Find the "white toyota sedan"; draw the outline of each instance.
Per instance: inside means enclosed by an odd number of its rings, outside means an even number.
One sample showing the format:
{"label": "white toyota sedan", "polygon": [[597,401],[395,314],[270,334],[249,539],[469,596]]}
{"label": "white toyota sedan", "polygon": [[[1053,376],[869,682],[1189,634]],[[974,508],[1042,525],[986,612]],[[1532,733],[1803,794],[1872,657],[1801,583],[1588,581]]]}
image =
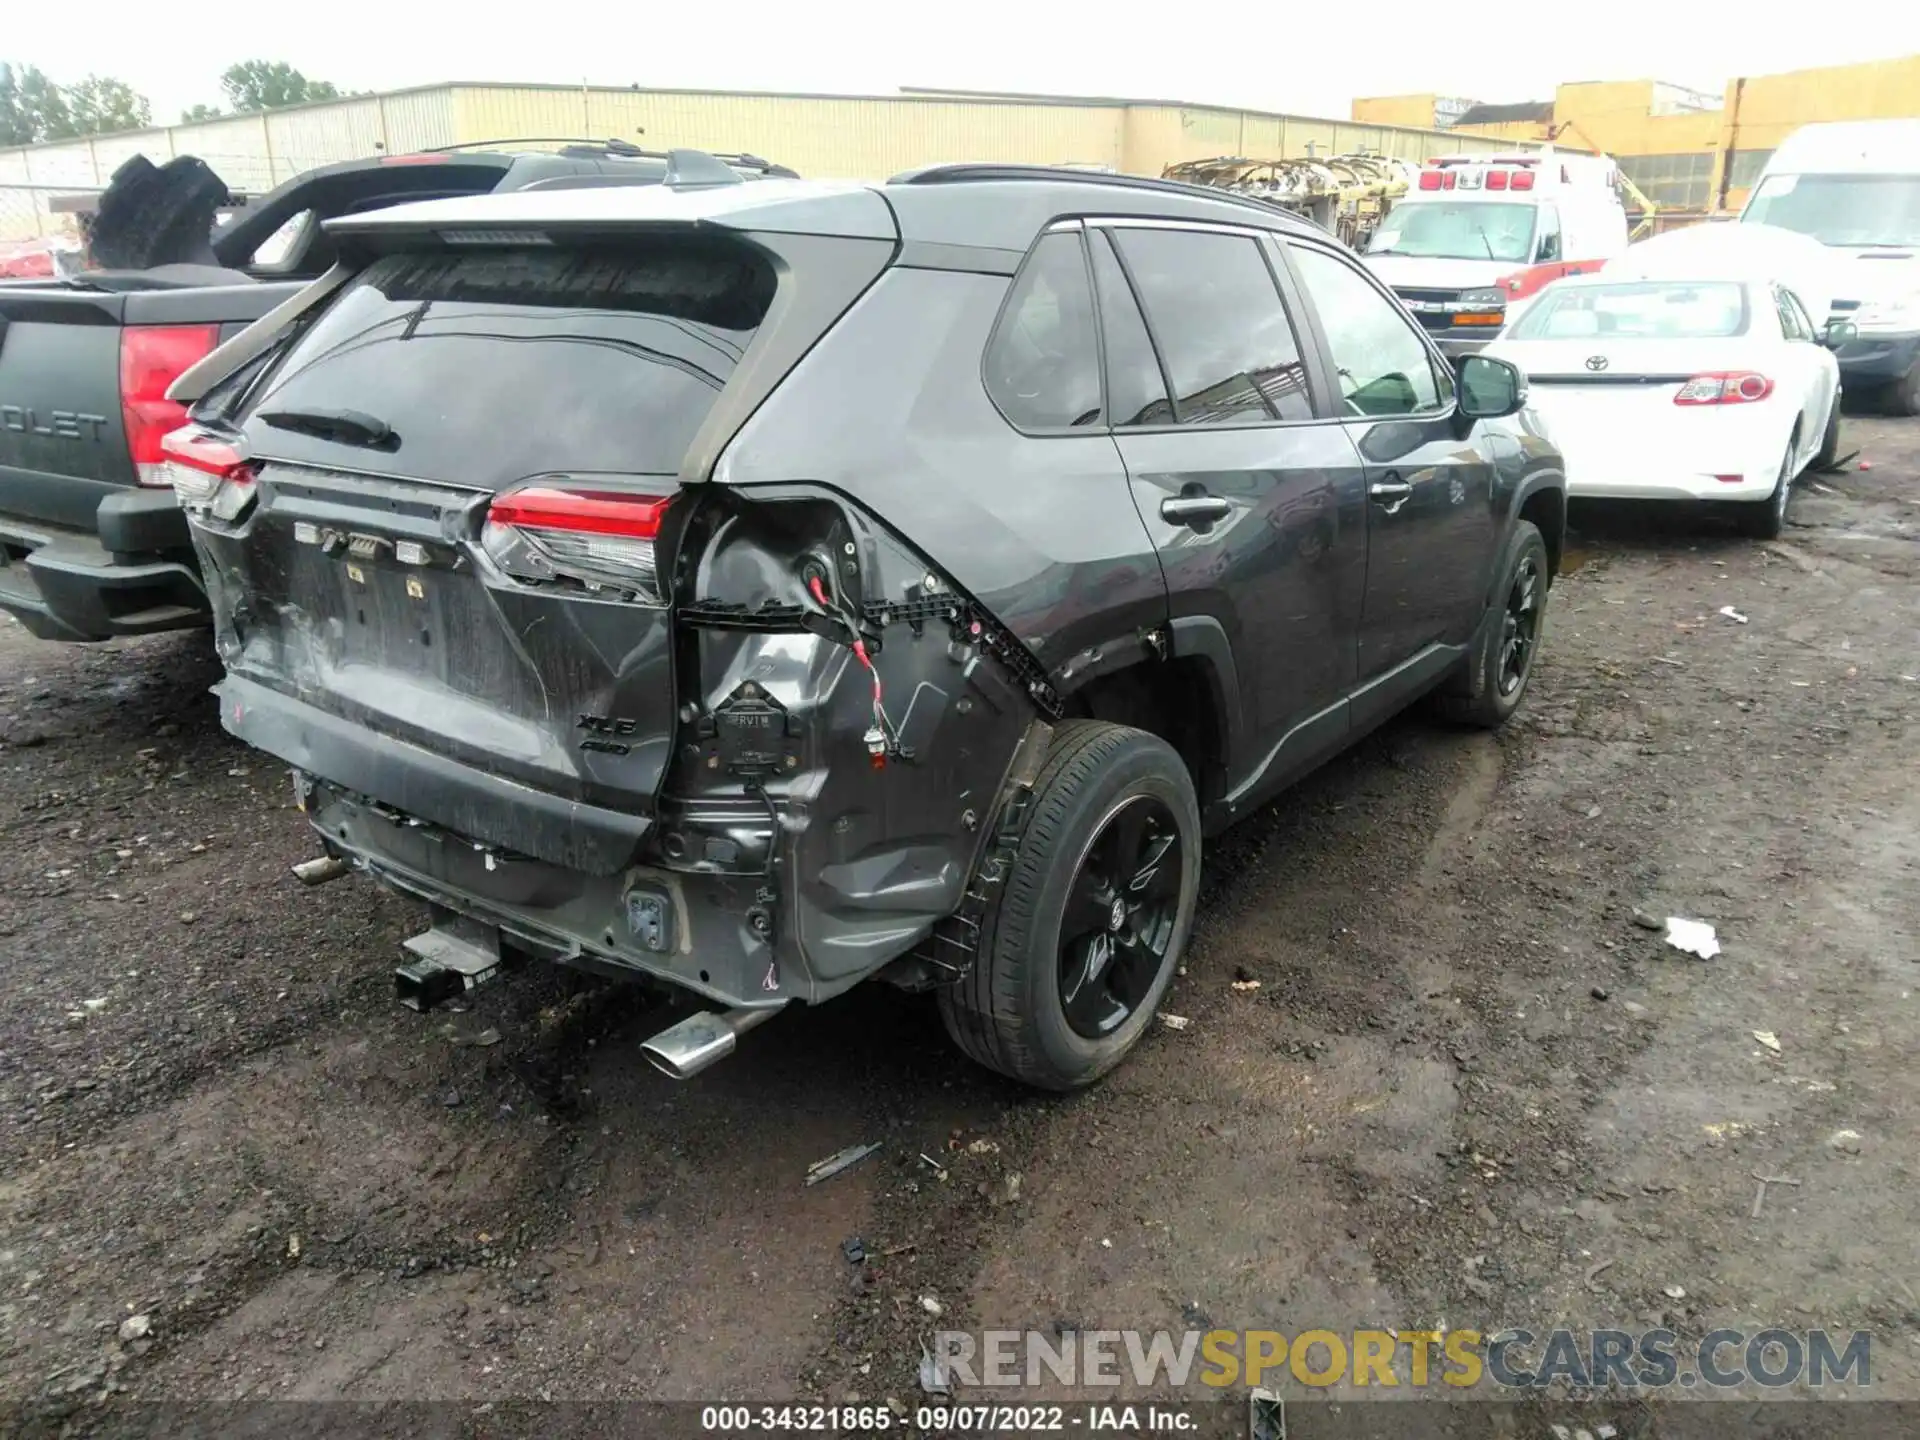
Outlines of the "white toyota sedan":
{"label": "white toyota sedan", "polygon": [[1558,280],[1486,352],[1518,365],[1530,380],[1529,405],[1565,458],[1570,496],[1732,503],[1750,530],[1767,538],[1783,528],[1791,486],[1804,470],[1830,464],[1839,446],[1839,370],[1834,356],[1795,293],[1774,281],[1754,279],[1623,278],[1605,272]]}

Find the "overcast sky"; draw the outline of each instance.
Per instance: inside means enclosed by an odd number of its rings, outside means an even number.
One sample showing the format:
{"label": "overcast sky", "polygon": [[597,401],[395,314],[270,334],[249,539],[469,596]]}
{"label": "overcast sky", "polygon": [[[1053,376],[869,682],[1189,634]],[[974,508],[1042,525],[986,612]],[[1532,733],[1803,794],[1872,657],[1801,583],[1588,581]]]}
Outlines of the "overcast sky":
{"label": "overcast sky", "polygon": [[279,59],[344,88],[383,90],[455,80],[887,93],[908,85],[1180,99],[1342,117],[1352,96],[1430,91],[1494,102],[1549,98],[1560,80],[1654,77],[1717,92],[1728,77],[1920,52],[1920,4],[1912,0],[1860,0],[1832,6],[1620,0],[1606,6],[1544,5],[1531,0],[1476,7],[1394,0],[1268,0],[1202,7],[1180,4],[1047,5],[1043,0],[979,0],[935,6],[850,0],[623,5],[439,4],[360,0],[278,5],[269,0],[173,7],[115,0],[12,0],[0,29],[0,60],[35,64],[62,83],[92,72],[124,78],[152,100],[156,122],[171,122],[193,102],[219,102],[218,74],[237,59]]}

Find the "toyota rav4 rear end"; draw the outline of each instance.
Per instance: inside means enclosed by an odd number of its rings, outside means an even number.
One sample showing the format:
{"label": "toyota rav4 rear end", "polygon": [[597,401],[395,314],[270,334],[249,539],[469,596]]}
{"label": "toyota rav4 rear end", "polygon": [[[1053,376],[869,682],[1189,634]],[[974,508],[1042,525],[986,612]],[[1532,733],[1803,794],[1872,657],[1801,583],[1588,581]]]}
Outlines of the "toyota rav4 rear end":
{"label": "toyota rav4 rear end", "polygon": [[[227,674],[218,691],[227,730],[293,766],[297,796],[327,852],[305,879],[361,869],[434,908],[399,975],[401,998],[420,1008],[486,980],[509,957],[531,955],[692,991],[719,1005],[650,1042],[649,1055],[671,1074],[688,1075],[731,1049],[735,1035],[795,999],[819,1001],[882,969],[903,985],[930,983],[992,842],[1003,795],[1046,731],[1019,645],[890,524],[807,474],[749,488],[708,483],[714,460],[745,420],[896,257],[893,212],[872,188],[770,183],[679,192],[582,192],[554,222],[552,196],[410,207],[335,225],[345,266],[279,334],[232,347],[224,374],[201,372],[193,424],[167,438],[169,464],[204,564]],[[821,424],[883,423],[839,413]]]}

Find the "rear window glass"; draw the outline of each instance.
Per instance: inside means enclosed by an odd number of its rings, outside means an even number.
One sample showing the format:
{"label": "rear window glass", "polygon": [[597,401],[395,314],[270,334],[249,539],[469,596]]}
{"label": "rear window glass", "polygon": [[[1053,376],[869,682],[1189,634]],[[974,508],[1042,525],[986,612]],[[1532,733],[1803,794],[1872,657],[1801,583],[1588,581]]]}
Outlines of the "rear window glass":
{"label": "rear window glass", "polygon": [[[623,246],[619,251],[543,249],[400,254],[379,259],[357,277],[296,343],[250,406],[249,435],[261,455],[488,487],[547,471],[673,474],[768,310],[776,285],[769,265],[744,247],[677,241]],[[259,423],[261,413],[342,411],[371,415],[391,427],[398,441],[383,449],[357,448]]]}
{"label": "rear window glass", "polygon": [[1746,333],[1749,317],[1743,286],[1731,283],[1673,283],[1653,282],[1552,288],[1543,293],[1509,331],[1510,338],[1534,340],[1607,338],[1630,339],[1692,339],[1733,337]]}

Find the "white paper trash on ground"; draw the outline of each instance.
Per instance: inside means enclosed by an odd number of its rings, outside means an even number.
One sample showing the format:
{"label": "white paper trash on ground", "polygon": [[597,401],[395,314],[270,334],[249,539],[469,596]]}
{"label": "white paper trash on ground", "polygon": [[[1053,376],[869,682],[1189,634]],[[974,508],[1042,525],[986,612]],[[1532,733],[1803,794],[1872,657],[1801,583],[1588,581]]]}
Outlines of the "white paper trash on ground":
{"label": "white paper trash on ground", "polygon": [[1713,925],[1703,922],[1670,916],[1666,920],[1666,941],[1674,947],[1703,959],[1710,959],[1720,953],[1720,947]]}

